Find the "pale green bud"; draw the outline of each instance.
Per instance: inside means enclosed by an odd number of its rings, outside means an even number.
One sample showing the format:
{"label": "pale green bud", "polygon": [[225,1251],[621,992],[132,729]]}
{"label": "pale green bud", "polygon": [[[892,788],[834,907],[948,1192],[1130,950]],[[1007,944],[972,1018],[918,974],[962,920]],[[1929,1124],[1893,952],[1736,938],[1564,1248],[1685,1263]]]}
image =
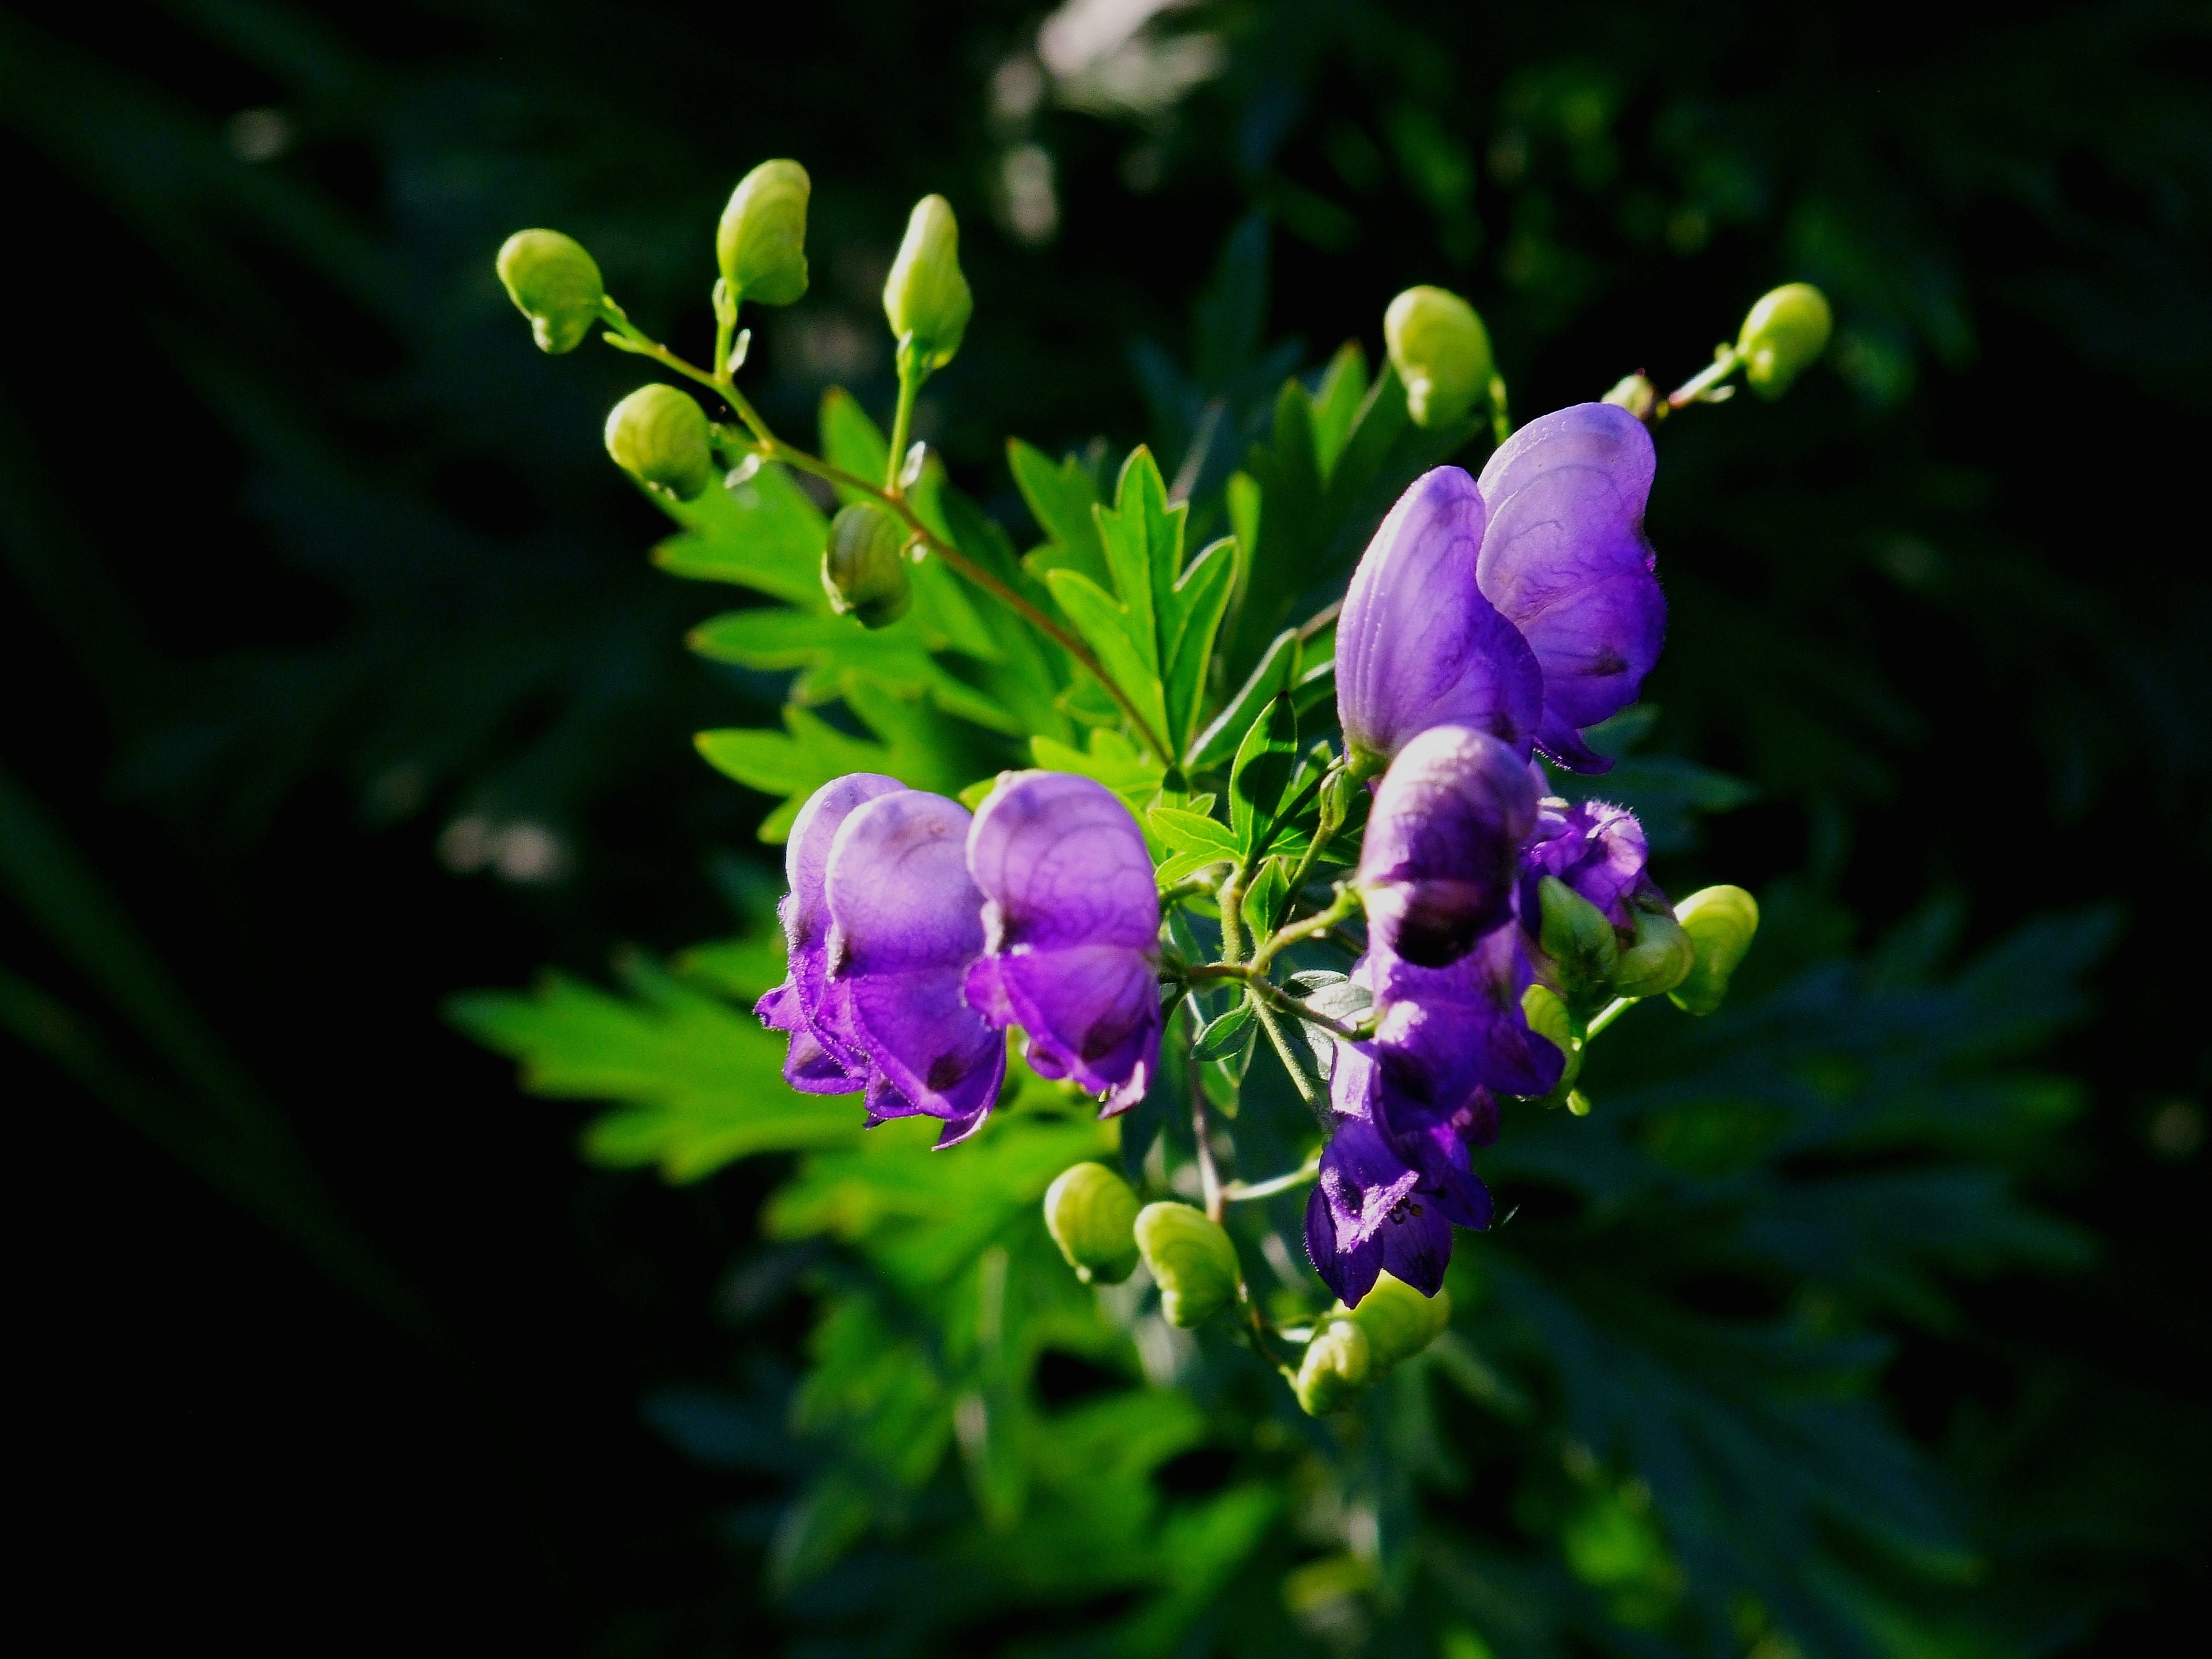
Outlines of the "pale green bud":
{"label": "pale green bud", "polygon": [[644,386],[621,401],[609,414],[604,435],[608,453],[617,463],[646,485],[684,501],[696,498],[707,489],[714,471],[707,417],[696,399],[672,386],[658,383]]}
{"label": "pale green bud", "polygon": [[555,356],[570,351],[581,343],[601,314],[604,289],[601,273],[589,252],[576,240],[561,233],[546,229],[527,229],[511,235],[499,250],[495,263],[499,276],[514,303],[531,321],[534,338],[540,349]]}
{"label": "pale green bud", "polygon": [[1301,1407],[1310,1416],[1320,1417],[1340,1409],[1368,1384],[1373,1374],[1370,1339],[1356,1319],[1340,1313],[1328,1316],[1317,1325],[1302,1360],[1293,1389]]}
{"label": "pale green bud", "polygon": [[1368,1339],[1373,1374],[1378,1377],[1398,1364],[1425,1350],[1449,1327],[1451,1308],[1449,1292],[1442,1289],[1431,1298],[1384,1271],[1348,1316],[1363,1329]]}
{"label": "pale green bud", "polygon": [[1641,374],[1633,374],[1624,378],[1607,392],[1601,401],[1625,408],[1639,420],[1648,419],[1657,398],[1657,389],[1652,381]]}
{"label": "pale green bud", "polygon": [[1466,301],[1446,289],[1419,285],[1399,294],[1385,312],[1384,333],[1389,356],[1404,386],[1413,421],[1420,427],[1443,426],[1462,417],[1486,396],[1495,370],[1490,342],[1480,316]]}
{"label": "pale green bud", "polygon": [[1619,958],[1619,942],[1611,922],[1605,914],[1559,878],[1547,876],[1538,884],[1541,917],[1539,942],[1555,966],[1561,990],[1571,1004],[1583,1005],[1602,996],[1608,988]]}
{"label": "pale green bud", "polygon": [[895,514],[874,502],[859,501],[842,507],[833,520],[823,560],[822,581],[835,612],[854,617],[865,628],[879,629],[896,622],[908,610],[911,599],[911,584],[903,552],[907,532]]}
{"label": "pale green bud", "polygon": [[1133,1229],[1137,1245],[1161,1292],[1163,1315],[1171,1325],[1194,1327],[1233,1302],[1240,1279],[1235,1248],[1224,1229],[1189,1205],[1170,1201],[1148,1204],[1136,1216]]}
{"label": "pale green bud", "polygon": [[1319,793],[1319,812],[1321,825],[1332,835],[1349,819],[1362,788],[1361,780],[1347,764],[1330,771],[1325,777]]}
{"label": "pale green bud", "polygon": [[1581,1045],[1575,1041],[1571,1012],[1564,1000],[1553,989],[1540,983],[1532,983],[1522,995],[1523,1012],[1531,1030],[1559,1048],[1566,1058],[1561,1079],[1549,1099],[1563,1097],[1577,1079],[1582,1059]]}
{"label": "pale green bud", "polygon": [[1753,896],[1739,887],[1718,884],[1692,894],[1675,906],[1677,919],[1693,943],[1695,960],[1688,974],[1671,994],[1671,1000],[1681,1009],[1696,1015],[1707,1015],[1717,1010],[1723,1001],[1731,975],[1749,950],[1759,924],[1759,908]]}
{"label": "pale green bud", "polygon": [[1746,378],[1755,392],[1769,399],[1780,397],[1800,373],[1818,359],[1828,342],[1833,323],[1830,306],[1820,289],[1798,282],[1780,287],[1762,296],[1746,315],[1735,349],[1744,362]]}
{"label": "pale green bud", "polygon": [[792,160],[772,160],[756,166],[737,185],[721,216],[716,239],[717,264],[732,298],[777,306],[791,304],[805,294],[809,280],[804,240],[811,181],[803,166]]}
{"label": "pale green bud", "polygon": [[1695,950],[1690,937],[1670,914],[1638,908],[1635,914],[1635,933],[1630,946],[1620,953],[1612,981],[1615,995],[1628,998],[1652,997],[1674,989],[1692,969]]}
{"label": "pale green bud", "polygon": [[1081,1163],[1069,1168],[1055,1179],[1043,1197],[1044,1218],[1048,1230],[1080,1281],[1115,1285],[1129,1277],[1139,1255],[1133,1231],[1139,1206],[1134,1193],[1117,1174],[1098,1163]]}
{"label": "pale green bud", "polygon": [[915,364],[931,371],[949,362],[958,349],[973,309],[972,292],[958,264],[958,228],[951,205],[942,196],[932,194],[916,203],[884,291],[884,309],[894,337],[903,342],[910,335]]}

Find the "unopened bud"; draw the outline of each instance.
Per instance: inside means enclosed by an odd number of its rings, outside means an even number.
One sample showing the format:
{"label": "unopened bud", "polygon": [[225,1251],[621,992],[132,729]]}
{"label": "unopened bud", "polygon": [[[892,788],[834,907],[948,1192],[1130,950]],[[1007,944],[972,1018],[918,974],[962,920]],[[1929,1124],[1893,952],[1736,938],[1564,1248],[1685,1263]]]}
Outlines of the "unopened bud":
{"label": "unopened bud", "polygon": [[1657,390],[1653,382],[1640,373],[1626,376],[1606,393],[1601,401],[1623,407],[1639,420],[1647,419],[1656,402]]}
{"label": "unopened bud", "polygon": [[756,166],[737,185],[721,216],[716,239],[718,264],[732,301],[745,300],[778,306],[793,303],[805,293],[809,279],[804,241],[811,180],[803,166],[792,160],[771,160]]}
{"label": "unopened bud", "polygon": [[1582,1059],[1582,1045],[1575,1040],[1571,1015],[1564,1000],[1554,990],[1540,983],[1532,983],[1523,994],[1522,1009],[1530,1030],[1560,1049],[1566,1059],[1562,1076],[1547,1101],[1554,1103],[1571,1090],[1578,1075]]}
{"label": "unopened bud", "polygon": [[546,229],[527,229],[511,235],[499,250],[495,262],[499,277],[515,306],[530,319],[534,337],[540,349],[555,356],[570,351],[581,343],[601,314],[604,289],[601,273],[587,250],[562,233]]}
{"label": "unopened bud", "polygon": [[842,507],[833,520],[823,560],[822,580],[833,610],[841,615],[850,615],[869,629],[888,627],[904,615],[911,601],[911,584],[902,551],[907,534],[900,520],[886,509],[871,501],[856,501]]}
{"label": "unopened bud", "polygon": [[1373,1374],[1377,1378],[1398,1364],[1425,1350],[1449,1326],[1452,1304],[1448,1292],[1442,1289],[1431,1298],[1384,1271],[1349,1316],[1367,1334]]}
{"label": "unopened bud", "polygon": [[1235,1248],[1225,1231],[1201,1212],[1188,1205],[1170,1201],[1149,1204],[1139,1212],[1133,1224],[1136,1243],[1149,1271],[1160,1289],[1163,1315],[1171,1325],[1188,1328],[1198,1325],[1234,1301],[1240,1276]]}
{"label": "unopened bud", "polygon": [[1320,790],[1319,811],[1321,826],[1328,833],[1333,835],[1346,823],[1352,814],[1361,790],[1361,781],[1347,763],[1327,773]]}
{"label": "unopened bud", "polygon": [[1384,333],[1389,356],[1404,386],[1413,421],[1420,427],[1442,426],[1460,419],[1486,395],[1495,371],[1490,341],[1480,316],[1465,300],[1446,289],[1420,285],[1399,294],[1385,312]]}
{"label": "unopened bud", "polygon": [[1694,958],[1691,970],[1671,994],[1671,1000],[1686,1012],[1703,1016],[1717,1010],[1725,997],[1731,975],[1749,950],[1759,924],[1759,908],[1753,896],[1740,887],[1717,884],[1692,894],[1674,907],[1677,919],[1693,943]]}
{"label": "unopened bud", "polygon": [[1778,288],[1761,297],[1746,315],[1735,349],[1745,363],[1746,379],[1759,395],[1770,399],[1781,397],[1799,373],[1818,359],[1829,340],[1832,322],[1831,307],[1820,289],[1798,282]]}
{"label": "unopened bud", "polygon": [[1539,943],[1554,966],[1561,992],[1571,1005],[1584,1004],[1602,996],[1608,988],[1619,958],[1619,943],[1611,922],[1603,912],[1557,877],[1546,877],[1538,884],[1541,917]]}
{"label": "unopened bud", "polygon": [[1635,931],[1632,944],[1620,954],[1613,981],[1613,989],[1616,996],[1635,999],[1654,996],[1673,990],[1692,969],[1695,950],[1690,937],[1669,913],[1638,908],[1635,913]]}
{"label": "unopened bud", "polygon": [[1301,1407],[1310,1416],[1320,1417],[1340,1409],[1368,1384],[1373,1374],[1370,1339],[1356,1319],[1340,1313],[1326,1317],[1318,1324],[1304,1355],[1293,1388]]}
{"label": "unopened bud", "polygon": [[1095,1162],[1074,1164],[1055,1179],[1044,1195],[1043,1208],[1046,1227],[1079,1279],[1085,1283],[1115,1284],[1127,1278],[1139,1258],[1133,1227],[1140,1206],[1127,1183],[1106,1166]]}
{"label": "unopened bud", "polygon": [[973,309],[972,292],[958,264],[958,228],[951,205],[942,196],[932,194],[916,203],[884,291],[884,309],[893,335],[904,343],[910,335],[915,364],[931,371],[949,362],[958,349]]}
{"label": "unopened bud", "polygon": [[617,404],[607,418],[605,437],[609,455],[621,466],[646,485],[684,501],[702,495],[714,475],[708,419],[696,399],[672,386],[657,383],[642,386]]}

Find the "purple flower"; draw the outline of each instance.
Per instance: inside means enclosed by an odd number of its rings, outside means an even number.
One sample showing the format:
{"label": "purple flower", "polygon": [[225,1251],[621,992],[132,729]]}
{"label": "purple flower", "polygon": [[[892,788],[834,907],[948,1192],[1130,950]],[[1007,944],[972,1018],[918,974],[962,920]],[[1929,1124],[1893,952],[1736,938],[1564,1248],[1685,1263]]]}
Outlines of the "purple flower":
{"label": "purple flower", "polygon": [[891,777],[865,773],[847,775],[817,788],[795,818],[787,845],[786,865],[789,891],[778,909],[787,942],[787,980],[760,999],[754,1011],[769,1028],[790,1034],[784,1076],[795,1089],[811,1093],[850,1093],[865,1087],[867,1063],[842,1012],[842,995],[832,999],[824,982],[830,921],[823,888],[831,846],[847,818],[866,802],[907,787]]}
{"label": "purple flower", "polygon": [[1536,822],[1538,792],[1521,755],[1488,732],[1456,724],[1428,727],[1405,744],[1376,791],[1356,878],[1376,949],[1422,967],[1443,968],[1467,955],[1480,938],[1513,919],[1516,856]]}
{"label": "purple flower", "polygon": [[1160,915],[1153,868],[1139,825],[1121,801],[1099,782],[1071,774],[1030,771],[999,786],[980,808],[967,837],[967,869],[984,896],[985,954],[967,971],[966,999],[995,1028],[1018,1023],[1030,1034],[1029,1062],[1044,1078],[1071,1078],[1103,1100],[1104,1115],[1118,1113],[1142,1098],[1158,1071],[1161,1014],[1156,963]]}
{"label": "purple flower", "polygon": [[1414,482],[1382,523],[1352,578],[1338,625],[1334,660],[1340,721],[1348,749],[1371,770],[1425,729],[1455,723],[1482,730],[1526,756],[1543,710],[1543,682],[1536,657],[1514,626],[1483,597],[1477,578],[1487,517],[1484,498],[1465,471],[1440,466]]}
{"label": "purple flower", "polygon": [[978,1128],[996,1100],[1006,1067],[1005,1041],[962,996],[963,977],[983,948],[982,896],[969,877],[964,854],[970,815],[955,802],[930,793],[906,789],[878,796],[851,812],[836,835],[828,858],[823,888],[830,919],[824,986],[833,1024],[842,1021],[866,1060],[866,1105],[871,1122],[920,1113],[945,1121],[940,1148],[963,1139]]}
{"label": "purple flower", "polygon": [[1534,738],[1547,753],[1577,770],[1603,771],[1609,763],[1588,748],[1580,732],[1632,703],[1661,651],[1666,608],[1642,522],[1656,464],[1651,437],[1643,422],[1616,404],[1577,404],[1533,421],[1493,452],[1477,483],[1490,515],[1476,572],[1481,593],[1522,635],[1542,670],[1542,713]]}
{"label": "purple flower", "polygon": [[1305,1231],[1309,1256],[1322,1279],[1347,1306],[1357,1306],[1383,1269],[1428,1296],[1439,1290],[1452,1248],[1452,1225],[1485,1228],[1492,1215],[1490,1195],[1472,1170],[1468,1140],[1488,1138],[1472,1109],[1462,1121],[1446,1122],[1412,1138],[1392,1138],[1364,1117],[1340,1115],[1306,1209]]}
{"label": "purple flower", "polygon": [[1370,1046],[1378,1059],[1369,1109],[1394,1132],[1454,1111],[1479,1087],[1518,1096],[1540,1096],[1556,1086],[1566,1059],[1558,1048],[1528,1027],[1522,999],[1534,976],[1517,927],[1509,924],[1485,936],[1473,951],[1447,968],[1431,969],[1373,949],[1355,975],[1370,985],[1381,1015]]}
{"label": "purple flower", "polygon": [[1632,930],[1632,900],[1664,900],[1647,872],[1647,842],[1638,819],[1625,809],[1595,802],[1571,804],[1556,799],[1540,802],[1534,833],[1521,857],[1520,913],[1534,927],[1540,915],[1535,890],[1542,878],[1556,877],[1600,910],[1624,933]]}

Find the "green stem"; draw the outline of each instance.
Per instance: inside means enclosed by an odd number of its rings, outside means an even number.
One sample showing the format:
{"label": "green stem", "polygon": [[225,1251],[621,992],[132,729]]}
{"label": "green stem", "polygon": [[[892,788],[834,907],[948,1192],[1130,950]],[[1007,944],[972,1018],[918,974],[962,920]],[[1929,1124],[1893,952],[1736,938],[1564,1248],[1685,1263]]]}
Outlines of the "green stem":
{"label": "green stem", "polygon": [[[1263,969],[1279,951],[1304,939],[1324,935],[1359,908],[1358,896],[1347,885],[1340,884],[1332,904],[1302,921],[1285,926],[1257,949],[1250,963],[1255,969]],[[1296,891],[1302,884],[1306,866],[1301,864],[1298,880],[1293,882],[1291,890]]]}
{"label": "green stem", "polygon": [[1348,1042],[1365,1041],[1374,1034],[1369,1029],[1346,1024],[1316,1011],[1273,982],[1256,963],[1224,963],[1196,965],[1187,969],[1186,977],[1192,984],[1228,980],[1243,984],[1263,1008],[1271,1007],[1298,1019],[1316,1025]]}
{"label": "green stem", "polygon": [[1585,1029],[1583,1037],[1584,1044],[1594,1039],[1630,1008],[1639,999],[1624,998],[1616,999],[1591,1019]]}
{"label": "green stem", "polygon": [[1734,372],[1741,361],[1733,346],[1724,344],[1716,349],[1715,361],[1706,368],[1679,387],[1664,400],[1664,408],[1672,410],[1705,398],[1705,395]]}
{"label": "green stem", "polygon": [[711,375],[649,337],[630,323],[619,306],[611,299],[602,301],[605,315],[613,332],[603,337],[617,349],[649,358],[710,390],[726,401],[762,446],[765,457],[878,500],[895,511],[951,570],[1018,614],[1069,654],[1078,665],[1093,676],[1119,706],[1139,738],[1170,769],[1176,758],[1127,693],[1114,680],[1081,641],[1015,590],[978,565],[930,528],[902,495],[871,483],[777,438],[729,377]]}
{"label": "green stem", "polygon": [[909,441],[915,403],[926,373],[911,364],[908,352],[902,350],[899,355],[898,392],[890,444],[884,488],[887,494],[902,495],[899,479]]}
{"label": "green stem", "polygon": [[1296,1170],[1259,1182],[1231,1182],[1222,1190],[1224,1203],[1257,1201],[1309,1183],[1317,1178],[1320,1159],[1316,1157]]}
{"label": "green stem", "polygon": [[1502,376],[1492,374],[1488,389],[1488,398],[1492,416],[1493,443],[1502,447],[1510,435],[1512,429],[1508,410],[1507,388]]}

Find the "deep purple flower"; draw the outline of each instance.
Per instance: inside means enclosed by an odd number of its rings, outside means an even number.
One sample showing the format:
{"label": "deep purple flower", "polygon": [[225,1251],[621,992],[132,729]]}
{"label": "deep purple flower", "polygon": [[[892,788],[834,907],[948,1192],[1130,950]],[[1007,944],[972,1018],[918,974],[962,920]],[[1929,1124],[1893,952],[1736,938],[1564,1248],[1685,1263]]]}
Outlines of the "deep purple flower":
{"label": "deep purple flower", "polygon": [[1486,1227],[1493,1210],[1488,1193],[1473,1171],[1467,1143],[1483,1135],[1471,1109],[1465,1122],[1444,1122],[1413,1138],[1391,1138],[1364,1117],[1339,1115],[1307,1206],[1305,1230],[1309,1256],[1323,1279],[1347,1306],[1357,1306],[1383,1270],[1429,1296],[1439,1290],[1452,1248],[1451,1226]]}
{"label": "deep purple flower", "polygon": [[1093,780],[1065,773],[1028,772],[1001,785],[986,799],[968,831],[967,868],[982,895],[986,953],[967,972],[966,999],[996,1028],[1018,1024],[1029,1033],[1029,1063],[1044,1078],[1070,1077],[1102,1099],[1107,1115],[1141,1100],[1158,1070],[1161,1011],[1156,964],[1160,914],[1152,864],[1137,822],[1117,796]]}
{"label": "deep purple flower", "polygon": [[1557,878],[1600,910],[1625,934],[1634,927],[1631,901],[1664,899],[1647,872],[1647,843],[1638,820],[1625,809],[1596,802],[1571,803],[1553,799],[1540,803],[1535,827],[1521,859],[1520,911],[1532,928],[1538,924],[1537,884],[1546,877]]}
{"label": "deep purple flower", "polygon": [[1523,758],[1495,736],[1462,725],[1432,726],[1406,744],[1376,789],[1363,843],[1356,880],[1376,949],[1421,966],[1443,969],[1467,954],[1481,937],[1512,920],[1516,855],[1536,821],[1538,793]]}
{"label": "deep purple flower", "polygon": [[1518,1096],[1540,1096],[1556,1085],[1565,1066],[1565,1054],[1528,1025],[1522,999],[1534,976],[1517,927],[1509,923],[1485,936],[1465,957],[1444,969],[1429,969],[1374,949],[1356,972],[1371,988],[1381,1016],[1370,1046],[1378,1059],[1370,1109],[1393,1132],[1455,1110],[1477,1087]]}
{"label": "deep purple flower", "polygon": [[1643,422],[1616,404],[1593,403],[1570,406],[1529,422],[1492,453],[1477,483],[1489,515],[1476,572],[1482,596],[1518,629],[1541,667],[1542,713],[1534,739],[1548,754],[1577,770],[1603,771],[1609,763],[1586,745],[1580,732],[1633,702],[1663,643],[1666,609],[1642,522],[1656,464],[1651,437]]}
{"label": "deep purple flower", "polygon": [[1005,1040],[962,996],[962,980],[983,948],[982,897],[968,875],[964,851],[970,815],[955,802],[925,792],[903,790],[878,797],[854,811],[836,833],[828,859],[823,890],[832,923],[827,943],[825,994],[846,1019],[867,1065],[866,1104],[871,1122],[921,1113],[945,1121],[938,1146],[951,1146],[978,1128],[996,1100],[1006,1067]]}
{"label": "deep purple flower", "polygon": [[768,1027],[791,1036],[783,1073],[793,1088],[812,1093],[850,1093],[865,1087],[867,1065],[842,1009],[842,996],[831,999],[825,985],[825,967],[830,920],[823,890],[831,846],[847,818],[862,805],[907,787],[889,776],[861,773],[842,776],[818,788],[798,813],[787,842],[786,866],[789,890],[778,908],[787,946],[787,980],[760,999],[754,1011]]}
{"label": "deep purple flower", "polygon": [[1340,721],[1349,750],[1370,770],[1396,755],[1407,742],[1430,727],[1452,723],[1480,729],[1526,756],[1543,710],[1543,684],[1537,659],[1515,627],[1485,599],[1477,580],[1487,517],[1484,498],[1465,471],[1441,466],[1413,482],[1376,532],[1351,580],[1336,630],[1335,669]]}

